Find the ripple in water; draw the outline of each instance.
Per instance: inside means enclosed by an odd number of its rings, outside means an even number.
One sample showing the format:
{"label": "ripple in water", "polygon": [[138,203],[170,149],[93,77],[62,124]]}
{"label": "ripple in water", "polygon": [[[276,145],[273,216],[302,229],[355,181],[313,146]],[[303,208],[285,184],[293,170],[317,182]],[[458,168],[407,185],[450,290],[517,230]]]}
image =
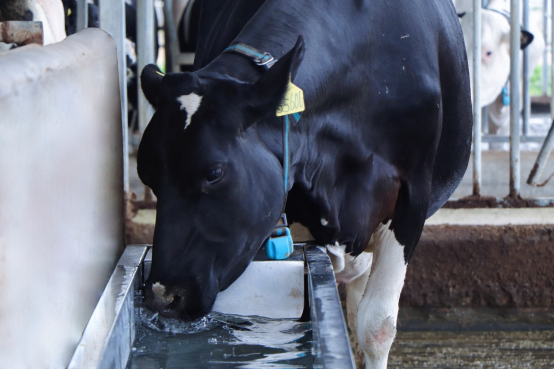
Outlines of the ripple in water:
{"label": "ripple in water", "polygon": [[128,368],[312,368],[314,359],[311,354],[311,342],[312,338],[309,323],[292,320],[276,320],[258,317],[249,317],[225,315],[214,313],[193,322],[183,322],[179,320],[164,318],[141,307],[139,314],[140,318],[132,354],[128,363]]}
{"label": "ripple in water", "polygon": [[221,325],[220,323],[212,319],[209,315],[195,321],[187,322],[175,319],[167,318],[160,316],[157,312],[155,313],[150,311],[145,308],[141,307],[139,316],[141,324],[152,330],[174,334],[192,334],[211,330]]}

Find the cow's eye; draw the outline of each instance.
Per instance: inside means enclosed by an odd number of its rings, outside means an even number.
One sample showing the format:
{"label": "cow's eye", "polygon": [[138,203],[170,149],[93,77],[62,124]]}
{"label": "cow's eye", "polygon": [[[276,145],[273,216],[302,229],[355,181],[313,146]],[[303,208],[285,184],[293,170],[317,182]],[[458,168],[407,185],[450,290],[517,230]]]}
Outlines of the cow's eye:
{"label": "cow's eye", "polygon": [[492,51],[488,51],[487,53],[487,57],[488,56],[492,55]]}
{"label": "cow's eye", "polygon": [[219,167],[210,171],[206,174],[206,180],[210,183],[216,182],[217,181],[222,177],[223,173],[223,172],[222,168]]}

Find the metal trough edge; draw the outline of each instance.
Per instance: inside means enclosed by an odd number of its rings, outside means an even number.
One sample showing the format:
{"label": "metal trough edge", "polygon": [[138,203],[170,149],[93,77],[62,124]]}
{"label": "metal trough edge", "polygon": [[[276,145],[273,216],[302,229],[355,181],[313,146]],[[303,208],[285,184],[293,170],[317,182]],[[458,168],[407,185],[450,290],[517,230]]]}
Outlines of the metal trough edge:
{"label": "metal trough edge", "polygon": [[342,310],[340,299],[338,294],[334,272],[329,258],[323,247],[311,246],[305,246],[305,258],[308,270],[308,284],[313,342],[316,357],[315,364],[318,368],[343,369],[347,368],[356,369]]}
{"label": "metal trough edge", "polygon": [[125,249],[117,264],[115,269],[86,327],[68,366],[69,369],[86,368],[125,368],[130,354],[132,344],[135,338],[134,292],[140,288],[142,277],[142,264],[148,250],[148,245],[129,245]]}
{"label": "metal trough edge", "polygon": [[[68,368],[72,369],[83,368],[125,368],[135,339],[135,292],[140,291],[144,270],[144,262],[150,245],[128,245],[121,257],[95,309],[70,362]],[[333,268],[325,250],[320,247],[306,246],[304,250],[307,272],[307,278],[315,359],[314,368],[355,368],[347,331],[337,290]]]}

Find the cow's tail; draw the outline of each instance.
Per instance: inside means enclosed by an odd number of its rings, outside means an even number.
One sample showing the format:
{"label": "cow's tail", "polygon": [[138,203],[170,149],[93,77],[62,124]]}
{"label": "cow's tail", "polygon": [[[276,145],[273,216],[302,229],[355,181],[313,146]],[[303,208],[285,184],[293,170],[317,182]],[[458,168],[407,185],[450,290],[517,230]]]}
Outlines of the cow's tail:
{"label": "cow's tail", "polygon": [[435,213],[446,202],[456,189],[463,177],[467,168],[471,150],[471,142],[473,121],[468,64],[461,28],[456,17],[444,17],[445,27],[443,33],[439,56],[441,88],[443,110],[442,129],[434,164],[431,195],[427,214],[427,218]]}

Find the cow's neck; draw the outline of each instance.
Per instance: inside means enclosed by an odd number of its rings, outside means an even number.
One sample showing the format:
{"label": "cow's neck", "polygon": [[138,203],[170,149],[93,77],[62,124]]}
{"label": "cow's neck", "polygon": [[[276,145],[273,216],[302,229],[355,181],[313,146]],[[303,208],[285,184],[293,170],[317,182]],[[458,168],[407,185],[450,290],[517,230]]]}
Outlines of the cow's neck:
{"label": "cow's neck", "polygon": [[[306,100],[306,110],[297,124],[290,129],[289,144],[290,165],[289,172],[289,189],[295,184],[318,207],[320,218],[332,221],[333,215],[329,213],[339,208],[337,204],[332,204],[334,197],[324,194],[328,189],[322,187],[320,179],[328,177],[335,167],[334,162],[342,153],[333,153],[329,148],[346,147],[336,142],[352,143],[348,137],[340,137],[331,132],[326,135],[318,135],[335,122],[330,106],[337,112],[343,104],[349,105],[347,101],[341,101],[335,96],[339,90],[343,93],[349,88],[340,89],[338,85],[354,85],[346,78],[338,82],[336,76],[326,76],[322,74],[322,70],[333,71],[334,69],[324,65],[330,63],[327,56],[333,52],[319,48],[319,52],[323,58],[316,65],[310,64],[310,58],[304,61],[294,82],[303,89]],[[303,30],[304,25],[301,21],[289,23],[295,16],[293,11],[289,17],[284,16],[272,21],[272,28],[279,29],[279,33],[271,32],[254,33],[256,21],[264,24],[263,20],[253,18],[235,41],[249,45],[261,51],[270,53],[277,58],[281,58],[295,43],[299,35],[307,35],[313,33],[308,30]],[[228,79],[250,83],[256,82],[264,73],[264,69],[256,65],[244,55],[223,53],[196,74],[203,77]],[[281,162],[283,158],[282,133],[283,126],[281,118],[269,117],[256,125],[261,139]],[[304,37],[308,48],[319,41]],[[344,60],[340,60],[335,67],[339,70]],[[314,153],[326,153],[325,157],[314,156]],[[316,149],[319,145],[326,146],[326,150]],[[318,68],[319,73],[314,73],[313,68]],[[291,3],[289,9],[293,9],[295,3]],[[334,84],[325,83],[330,80],[334,80]],[[296,24],[293,29],[290,24]],[[359,148],[350,148],[354,151]],[[307,49],[306,54],[311,54]],[[343,114],[340,119],[345,119]]]}
{"label": "cow's neck", "polygon": [[[256,82],[262,75],[266,71],[261,67],[256,65],[249,59],[243,55],[228,53],[222,54],[206,67],[196,73],[198,76],[213,79],[226,79],[250,83]],[[282,162],[284,157],[282,138],[284,126],[284,117],[279,117],[270,115],[256,125],[255,129],[257,130],[261,139],[274,155]],[[299,123],[293,126],[291,121],[290,127],[289,142],[289,153],[291,166],[289,168],[289,178],[294,179],[294,169],[296,161],[296,154],[301,144],[298,138],[302,133],[301,124],[302,118]]]}

